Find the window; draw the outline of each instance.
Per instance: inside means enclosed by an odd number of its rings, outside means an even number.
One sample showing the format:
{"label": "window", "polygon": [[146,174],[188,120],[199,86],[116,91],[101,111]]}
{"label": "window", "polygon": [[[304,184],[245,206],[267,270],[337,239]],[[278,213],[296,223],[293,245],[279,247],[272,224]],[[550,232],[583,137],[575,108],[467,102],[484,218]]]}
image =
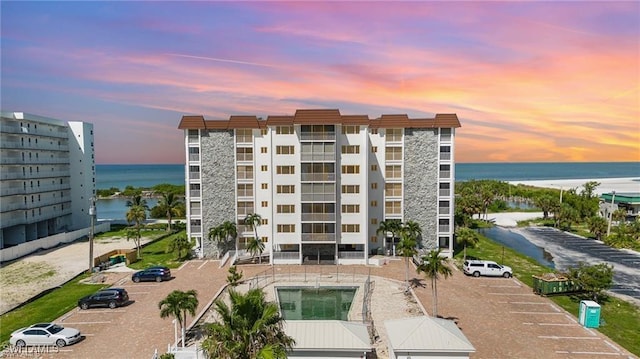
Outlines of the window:
{"label": "window", "polygon": [[268,219],[264,218],[262,218],[261,221],[261,225],[268,225]]}
{"label": "window", "polygon": [[344,165],[340,168],[342,168],[342,173],[345,174],[358,174],[360,173],[359,169],[359,165]]}
{"label": "window", "polygon": [[293,126],[277,126],[276,129],[276,134],[292,134],[294,133],[294,129]]}
{"label": "window", "polygon": [[359,126],[357,125],[343,125],[342,128],[342,133],[345,134],[357,134],[359,131]]}
{"label": "window", "polygon": [[290,154],[294,154],[294,146],[277,146],[276,149],[276,153],[279,154],[286,154],[284,155]]}
{"label": "window", "polygon": [[237,184],[237,191],[238,197],[249,197],[253,196],[253,184],[244,184],[241,183]]}
{"label": "window", "polygon": [[252,129],[236,129],[236,141],[239,143],[251,143],[253,138],[252,131]]}
{"label": "window", "polygon": [[261,207],[268,207],[268,201],[262,201],[261,203]]}
{"label": "window", "polygon": [[402,147],[386,147],[385,150],[385,160],[390,161],[394,161],[402,160]]}
{"label": "window", "polygon": [[398,142],[402,141],[402,139],[403,129],[387,129],[386,132],[386,141],[389,142]]}
{"label": "window", "polygon": [[261,185],[261,189],[265,189],[264,190],[268,189],[268,183],[262,183]]}
{"label": "window", "polygon": [[268,238],[267,236],[263,236],[262,238],[261,236],[261,240],[263,243],[267,243],[268,242]]}
{"label": "window", "polygon": [[238,215],[240,216],[244,216],[246,215],[254,212],[254,202],[250,201],[240,201],[237,203],[237,207]]}
{"label": "window", "polygon": [[268,166],[266,165],[261,165],[261,171],[264,172],[268,171]]}
{"label": "window", "polygon": [[277,232],[280,233],[291,233],[295,232],[295,224],[280,224],[278,225],[277,226]]}
{"label": "window", "polygon": [[240,179],[253,179],[253,167],[251,166],[237,166],[237,178]]}
{"label": "window", "polygon": [[385,186],[385,196],[390,197],[400,197],[402,194],[402,184],[400,183],[386,183]]}
{"label": "window", "polygon": [[370,221],[372,225],[376,225],[378,222],[377,218],[371,218],[371,221]]}
{"label": "window", "polygon": [[377,151],[377,146],[372,146],[371,148],[371,152],[374,153],[378,152]]}
{"label": "window", "polygon": [[376,243],[377,243],[377,236],[372,236],[370,239],[371,242]]}
{"label": "window", "polygon": [[377,207],[377,201],[374,200],[370,202],[371,207]]}
{"label": "window", "polygon": [[370,130],[370,134],[378,134],[378,129],[376,128],[371,128]]}
{"label": "window", "polygon": [[282,193],[290,194],[295,193],[295,186],[293,185],[277,185],[277,193],[281,194]]}
{"label": "window", "polygon": [[360,193],[359,189],[359,185],[342,185],[342,193],[345,194],[355,194]]}
{"label": "window", "polygon": [[268,129],[264,128],[265,129],[261,129],[261,132],[260,130],[262,136],[266,136],[268,133]]}
{"label": "window", "polygon": [[343,204],[342,207],[342,213],[360,213],[360,205],[356,204]]}
{"label": "window", "polygon": [[277,174],[295,174],[294,166],[277,166]]}
{"label": "window", "polygon": [[342,154],[359,154],[360,152],[360,146],[358,145],[343,145],[342,148]]}
{"label": "window", "polygon": [[295,213],[295,205],[277,205],[277,213]]}
{"label": "window", "polygon": [[371,184],[371,189],[377,189],[378,187],[378,183],[376,182],[372,183]]}
{"label": "window", "polygon": [[358,224],[342,224],[341,228],[343,233],[359,233],[360,231],[360,225]]}
{"label": "window", "polygon": [[388,178],[402,178],[402,176],[401,165],[390,165],[385,167],[385,177]]}
{"label": "window", "polygon": [[261,153],[265,154],[268,153],[268,148],[266,147],[261,147]]}
{"label": "window", "polygon": [[372,164],[374,165],[371,165],[371,171],[376,171],[378,170],[378,166],[376,164]]}
{"label": "window", "polygon": [[237,161],[252,161],[253,159],[253,149],[251,148],[245,148],[241,147],[236,149],[236,157]]}
{"label": "window", "polygon": [[386,202],[385,203],[385,213],[388,214],[401,214],[401,202],[399,201],[388,201]]}

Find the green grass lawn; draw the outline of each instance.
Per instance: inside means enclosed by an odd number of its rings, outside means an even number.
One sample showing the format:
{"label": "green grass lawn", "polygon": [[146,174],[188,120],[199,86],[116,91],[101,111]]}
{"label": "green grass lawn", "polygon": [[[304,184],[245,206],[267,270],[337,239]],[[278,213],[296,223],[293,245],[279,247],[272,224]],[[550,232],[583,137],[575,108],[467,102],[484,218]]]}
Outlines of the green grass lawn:
{"label": "green grass lawn", "polygon": [[77,305],[77,300],[107,286],[100,284],[86,284],[80,283],[80,280],[88,277],[88,274],[84,274],[58,288],[23,306],[10,312],[0,316],[0,343],[7,341],[13,331],[39,322],[49,322],[53,321],[72,309]]}
{"label": "green grass lawn", "polygon": [[[636,355],[640,355],[640,308],[634,305],[614,297],[609,297],[605,300],[601,300],[601,326],[597,329],[618,344]],[[541,265],[531,258],[524,256],[481,235],[480,243],[474,248],[467,248],[467,257],[496,261],[511,267],[515,277],[532,288],[533,284],[532,276],[552,271],[550,269]],[[552,296],[551,299],[558,305],[576,317],[578,316],[580,300],[586,298],[578,296]],[[461,267],[463,255],[461,251],[455,255],[456,264]]]}
{"label": "green grass lawn", "polygon": [[181,235],[185,235],[186,231],[181,231],[156,241],[150,243],[143,247],[141,253],[141,258],[137,261],[129,265],[130,268],[137,269],[141,269],[155,265],[162,265],[171,268],[177,268],[184,262],[176,260],[177,254],[176,252],[166,252],[172,240],[176,237]]}

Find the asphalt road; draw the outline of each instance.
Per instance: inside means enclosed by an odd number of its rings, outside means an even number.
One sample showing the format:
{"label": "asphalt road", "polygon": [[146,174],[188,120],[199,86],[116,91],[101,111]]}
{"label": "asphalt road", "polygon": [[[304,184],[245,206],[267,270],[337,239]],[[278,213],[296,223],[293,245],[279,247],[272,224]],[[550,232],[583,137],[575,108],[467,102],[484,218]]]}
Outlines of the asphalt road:
{"label": "asphalt road", "polygon": [[522,230],[527,238],[544,242],[535,244],[543,247],[554,256],[556,267],[561,270],[576,265],[580,262],[595,264],[605,262],[614,266],[614,285],[610,291],[617,294],[628,296],[640,301],[640,253],[628,250],[611,248],[599,241],[587,239],[551,228],[545,227],[530,227]]}

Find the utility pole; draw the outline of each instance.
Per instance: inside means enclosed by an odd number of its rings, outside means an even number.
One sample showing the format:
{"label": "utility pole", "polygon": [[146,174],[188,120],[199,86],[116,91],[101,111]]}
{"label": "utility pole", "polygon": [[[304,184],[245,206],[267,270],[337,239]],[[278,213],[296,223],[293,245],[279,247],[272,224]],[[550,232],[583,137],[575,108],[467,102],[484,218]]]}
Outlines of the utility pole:
{"label": "utility pole", "polygon": [[93,246],[95,225],[96,211],[96,199],[94,195],[90,199],[90,203],[89,212],[90,218],[89,241],[89,273],[92,273],[94,265],[94,253],[93,255],[94,250]]}
{"label": "utility pole", "polygon": [[608,221],[607,234],[607,238],[610,234],[612,219],[613,209],[615,196],[616,192],[614,191],[612,191],[612,196],[611,205],[608,212],[609,216]]}

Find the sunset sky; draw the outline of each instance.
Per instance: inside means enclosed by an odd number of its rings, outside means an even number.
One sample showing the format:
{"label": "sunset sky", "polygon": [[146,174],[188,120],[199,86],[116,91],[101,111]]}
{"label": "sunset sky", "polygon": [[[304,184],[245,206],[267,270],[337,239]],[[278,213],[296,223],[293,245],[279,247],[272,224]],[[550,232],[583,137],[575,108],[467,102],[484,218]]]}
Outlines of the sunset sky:
{"label": "sunset sky", "polygon": [[299,108],[338,108],[342,114],[365,114],[374,119],[382,114],[407,113],[411,117],[431,117],[436,113],[457,113],[463,126],[457,132],[456,161],[472,162],[640,161],[640,1],[500,2],[166,2],[1,2],[1,110],[18,111],[70,121],[86,121],[94,124],[96,163],[182,163],[185,157],[182,131],[176,129],[183,114],[204,115],[206,119],[227,119],[231,115],[291,115]]}

